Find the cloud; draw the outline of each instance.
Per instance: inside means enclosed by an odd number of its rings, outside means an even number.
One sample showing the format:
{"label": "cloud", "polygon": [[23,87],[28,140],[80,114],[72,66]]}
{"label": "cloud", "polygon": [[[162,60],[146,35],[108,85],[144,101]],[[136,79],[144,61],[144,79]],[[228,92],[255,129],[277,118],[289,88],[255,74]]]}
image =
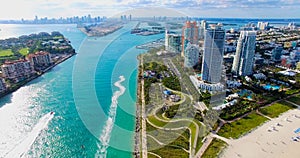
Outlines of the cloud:
{"label": "cloud", "polygon": [[41,17],[45,16],[52,17],[64,17],[78,15],[85,15],[89,14],[103,16],[110,16],[129,10],[137,8],[143,8],[156,7],[167,8],[182,11],[189,15],[227,15],[235,16],[235,14],[240,15],[239,12],[247,15],[246,11],[254,12],[256,11],[267,16],[274,16],[278,14],[278,12],[285,13],[281,15],[297,17],[300,16],[300,0],[32,0],[28,1],[20,0],[10,0],[0,6],[0,19],[20,19],[20,17],[28,18],[32,18],[36,15]]}

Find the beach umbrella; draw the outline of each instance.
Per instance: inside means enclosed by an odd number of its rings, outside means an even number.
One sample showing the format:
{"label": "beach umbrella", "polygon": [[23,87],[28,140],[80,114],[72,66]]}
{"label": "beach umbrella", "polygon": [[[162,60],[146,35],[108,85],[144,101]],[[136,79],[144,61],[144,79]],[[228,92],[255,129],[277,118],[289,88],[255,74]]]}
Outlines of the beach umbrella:
{"label": "beach umbrella", "polygon": [[300,133],[300,128],[297,129],[293,132],[297,134]]}

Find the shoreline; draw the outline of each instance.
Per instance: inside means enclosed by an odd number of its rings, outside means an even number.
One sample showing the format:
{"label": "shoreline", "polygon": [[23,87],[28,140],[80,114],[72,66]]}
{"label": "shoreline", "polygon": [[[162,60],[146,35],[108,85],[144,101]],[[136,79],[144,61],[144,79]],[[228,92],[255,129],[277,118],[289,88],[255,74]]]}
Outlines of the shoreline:
{"label": "shoreline", "polygon": [[[222,152],[219,156],[223,158],[239,157],[243,157],[248,158],[257,156],[266,157],[294,157],[300,154],[297,150],[300,146],[300,142],[294,141],[290,138],[300,135],[294,133],[294,129],[300,128],[300,112],[299,108],[297,109],[293,109],[286,112],[282,114],[278,117],[270,120],[243,136],[235,140],[231,140],[228,146]],[[251,150],[248,149],[251,148]]]}
{"label": "shoreline", "polygon": [[[135,127],[134,145],[134,149],[133,154],[134,158],[140,158],[141,156],[141,148],[140,146],[142,142],[141,141],[141,122],[140,113],[140,109],[141,103],[140,105],[141,99],[141,92],[140,94],[141,88],[140,80],[139,76],[140,72],[140,68],[138,68],[137,79],[137,97],[136,108]],[[139,56],[137,56],[138,64],[139,65],[140,65],[140,61]]]}
{"label": "shoreline", "polygon": [[73,53],[71,54],[70,54],[64,57],[56,62],[55,63],[44,70],[39,74],[37,74],[37,73],[30,77],[20,82],[16,87],[9,89],[3,93],[0,94],[0,99],[10,94],[11,94],[23,86],[27,84],[37,78],[41,76],[52,69],[53,68],[63,62],[75,55],[78,53]]}

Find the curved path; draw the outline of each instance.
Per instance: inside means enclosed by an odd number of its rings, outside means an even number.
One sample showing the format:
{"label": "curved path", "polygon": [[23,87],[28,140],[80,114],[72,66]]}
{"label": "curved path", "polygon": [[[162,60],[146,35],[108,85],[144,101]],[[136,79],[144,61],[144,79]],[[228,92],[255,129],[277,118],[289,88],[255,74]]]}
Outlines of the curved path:
{"label": "curved path", "polygon": [[[170,119],[165,117],[163,113],[162,117],[165,119],[163,119],[157,116],[157,111],[163,107],[163,105],[160,105],[158,106],[152,110],[151,114],[159,121],[166,123],[177,123],[182,121],[186,121],[191,123],[188,125],[192,124],[196,127],[196,131],[194,132],[191,130],[189,126],[186,126],[177,128],[173,128],[161,127],[154,124],[147,118],[147,122],[154,127],[165,130],[176,130],[185,129],[189,129],[190,133],[191,134],[189,144],[190,142],[190,150],[189,148],[190,157],[193,157],[195,154],[196,147],[198,139],[199,133],[199,126],[194,120],[190,118],[174,119],[170,120]],[[189,97],[192,101],[192,97],[188,95],[181,92],[168,89],[169,90],[175,93],[178,93],[185,97],[184,98],[181,102],[182,104],[186,99],[186,97]],[[199,121],[200,124],[204,126],[204,124],[203,123]],[[192,141],[192,137],[193,139],[193,144]]]}

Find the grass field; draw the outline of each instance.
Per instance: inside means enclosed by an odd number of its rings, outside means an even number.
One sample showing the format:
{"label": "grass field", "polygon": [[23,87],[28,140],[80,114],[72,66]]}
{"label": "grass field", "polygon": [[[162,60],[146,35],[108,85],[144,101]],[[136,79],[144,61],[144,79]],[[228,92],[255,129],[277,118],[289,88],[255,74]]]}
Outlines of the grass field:
{"label": "grass field", "polygon": [[269,106],[259,109],[259,111],[265,115],[270,117],[273,118],[278,117],[280,114],[285,112],[291,109],[296,108],[294,106],[289,103],[285,102],[286,101],[283,101],[276,103],[270,106]]}
{"label": "grass field", "polygon": [[299,105],[300,105],[300,95],[296,95],[296,96],[291,97],[288,99],[286,100],[288,100]]}
{"label": "grass field", "polygon": [[238,138],[242,135],[245,134],[263,123],[269,119],[255,113],[252,113],[247,116],[234,122],[226,124],[219,130],[218,134],[221,136],[228,138]]}
{"label": "grass field", "polygon": [[11,49],[6,49],[4,50],[0,50],[0,57],[9,56],[15,55],[14,54]]}
{"label": "grass field", "polygon": [[224,141],[217,139],[214,138],[212,142],[206,150],[202,156],[202,158],[214,158],[218,157],[218,156],[222,150],[226,145],[226,143]]}
{"label": "grass field", "polygon": [[29,48],[27,47],[28,48],[23,48],[19,50],[19,53],[23,55],[24,56],[28,54],[29,52],[28,53]]}
{"label": "grass field", "polygon": [[[189,153],[184,150],[189,150],[189,139],[190,135],[189,130],[183,130],[169,131],[160,129],[156,129],[156,128],[147,123],[147,145],[148,151],[152,152],[162,157],[188,157]],[[155,137],[155,139],[159,140],[160,142],[164,144],[165,145],[161,145],[154,140],[152,137]],[[149,135],[153,136],[151,137]]]}

